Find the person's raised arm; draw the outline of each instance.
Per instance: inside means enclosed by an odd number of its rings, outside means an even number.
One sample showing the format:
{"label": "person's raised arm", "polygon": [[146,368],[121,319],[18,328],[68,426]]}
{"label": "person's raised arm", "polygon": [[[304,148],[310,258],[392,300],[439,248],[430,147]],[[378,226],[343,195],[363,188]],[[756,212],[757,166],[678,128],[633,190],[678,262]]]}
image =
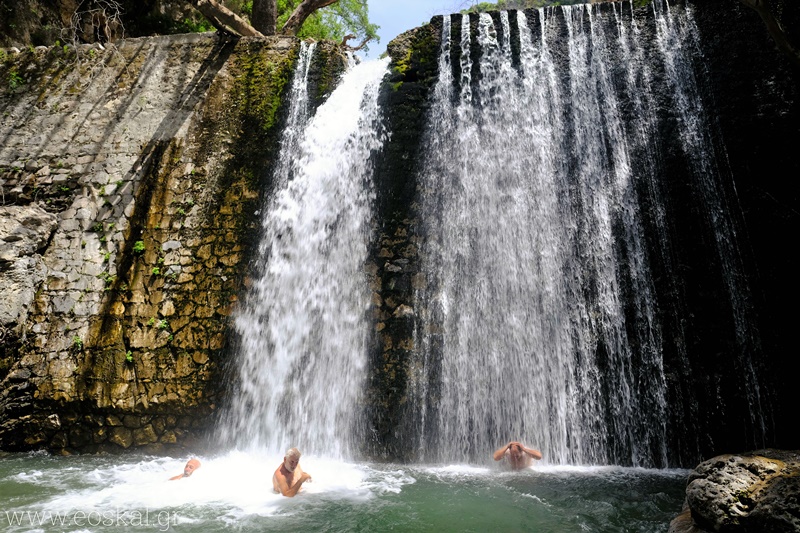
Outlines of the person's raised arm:
{"label": "person's raised arm", "polygon": [[496,451],[494,452],[493,457],[495,461],[500,461],[513,443],[514,442],[509,442],[509,443],[503,446]]}
{"label": "person's raised arm", "polygon": [[303,472],[298,480],[290,487],[287,482],[285,476],[281,475],[275,475],[280,493],[284,496],[289,497],[294,497],[299,491],[303,483],[311,478],[307,473]]}
{"label": "person's raised arm", "polygon": [[526,453],[532,457],[537,460],[541,460],[543,456],[541,452],[537,450],[523,446],[522,445],[522,450]]}

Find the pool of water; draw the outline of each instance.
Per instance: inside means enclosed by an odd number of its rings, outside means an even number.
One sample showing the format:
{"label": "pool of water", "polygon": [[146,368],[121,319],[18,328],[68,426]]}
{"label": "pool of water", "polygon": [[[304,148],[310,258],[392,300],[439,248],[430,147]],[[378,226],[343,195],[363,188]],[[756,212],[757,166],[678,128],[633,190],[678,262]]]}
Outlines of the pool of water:
{"label": "pool of water", "polygon": [[295,499],[273,494],[270,480],[282,457],[265,454],[232,452],[199,458],[203,465],[189,478],[168,482],[169,477],[179,474],[188,458],[87,456],[57,457],[40,454],[17,454],[0,457],[0,529],[11,532],[32,531],[170,531],[349,531],[560,532],[667,532],[669,523],[681,510],[688,470],[653,470],[613,467],[574,467],[541,465],[519,472],[504,471],[496,465],[484,466],[459,465],[439,466],[348,463],[305,455],[300,463],[313,479]]}

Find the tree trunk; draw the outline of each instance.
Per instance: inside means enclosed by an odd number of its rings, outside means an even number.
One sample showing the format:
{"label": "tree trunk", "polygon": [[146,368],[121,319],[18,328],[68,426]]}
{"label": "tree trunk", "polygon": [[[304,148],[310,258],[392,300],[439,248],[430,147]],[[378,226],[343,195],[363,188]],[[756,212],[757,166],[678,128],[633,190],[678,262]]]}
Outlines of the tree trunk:
{"label": "tree trunk", "polygon": [[290,35],[296,35],[309,15],[319,9],[338,2],[338,0],[303,0],[299,6],[295,10],[284,25],[281,32]]}
{"label": "tree trunk", "polygon": [[251,22],[253,27],[258,31],[265,35],[274,35],[276,32],[277,6],[276,0],[253,0]]}
{"label": "tree trunk", "polygon": [[768,32],[780,50],[786,54],[795,66],[800,67],[800,51],[791,44],[785,31],[773,14],[768,3],[764,0],[740,0],[743,4],[753,9],[759,14],[766,26]]}
{"label": "tree trunk", "polygon": [[225,31],[243,36],[249,36],[261,37],[265,36],[254,28],[244,20],[228,9],[214,0],[189,0],[192,5],[199,11],[219,30]]}

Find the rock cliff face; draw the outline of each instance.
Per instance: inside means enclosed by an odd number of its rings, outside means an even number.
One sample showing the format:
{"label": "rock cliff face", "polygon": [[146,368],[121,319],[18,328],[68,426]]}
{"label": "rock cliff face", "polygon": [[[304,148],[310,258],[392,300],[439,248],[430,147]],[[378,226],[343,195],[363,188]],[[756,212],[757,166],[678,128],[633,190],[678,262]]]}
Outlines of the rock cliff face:
{"label": "rock cliff face", "polygon": [[[14,81],[0,88],[1,121],[0,289],[2,293],[0,351],[0,441],[6,450],[45,448],[55,451],[116,451],[140,446],[157,452],[191,444],[209,423],[224,385],[222,369],[229,315],[243,285],[247,252],[252,245],[259,209],[280,126],[283,92],[291,77],[299,43],[293,38],[224,41],[210,34],[126,40],[117,46],[72,48],[44,47],[7,57],[0,70],[1,79]],[[343,66],[341,54],[322,45],[317,76],[321,80]]]}

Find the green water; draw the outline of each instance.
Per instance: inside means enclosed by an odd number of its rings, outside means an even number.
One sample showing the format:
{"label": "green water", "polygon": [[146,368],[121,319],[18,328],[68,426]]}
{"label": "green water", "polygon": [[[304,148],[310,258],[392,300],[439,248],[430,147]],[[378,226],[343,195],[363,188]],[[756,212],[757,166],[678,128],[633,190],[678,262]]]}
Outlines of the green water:
{"label": "green water", "polygon": [[496,465],[466,466],[361,465],[305,456],[301,463],[314,478],[295,499],[287,499],[272,493],[270,478],[281,459],[273,456],[234,452],[214,457],[200,457],[203,464],[191,478],[170,482],[167,478],[181,472],[186,458],[174,459],[137,456],[115,457],[53,457],[42,455],[13,455],[0,457],[0,531],[205,531],[342,531],[565,532],[667,532],[669,523],[681,510],[687,471],[630,469],[613,467],[564,467],[540,465],[522,472],[506,472]]}

